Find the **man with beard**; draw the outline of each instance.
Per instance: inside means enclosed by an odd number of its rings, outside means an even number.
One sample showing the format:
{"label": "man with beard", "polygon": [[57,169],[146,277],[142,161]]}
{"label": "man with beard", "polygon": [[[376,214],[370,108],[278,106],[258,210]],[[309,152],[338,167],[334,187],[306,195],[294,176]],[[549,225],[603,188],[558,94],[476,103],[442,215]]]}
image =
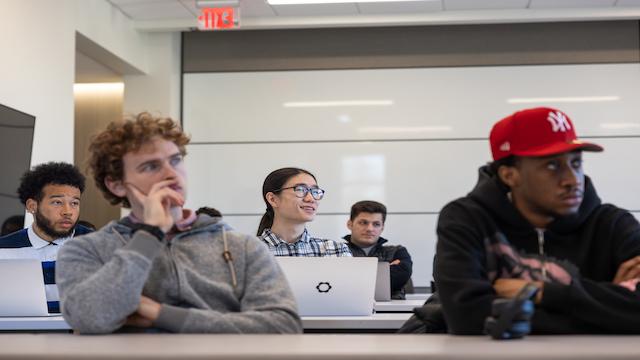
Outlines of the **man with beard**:
{"label": "man with beard", "polygon": [[55,283],[55,262],[59,248],[70,238],[91,232],[88,228],[77,224],[80,210],[80,198],[85,186],[85,179],[75,166],[65,163],[50,162],[45,164],[38,165],[23,175],[17,192],[28,213],[33,215],[34,221],[29,227],[4,236],[0,238],[0,258],[29,258],[41,260],[42,264],[49,312],[60,312],[58,298],[58,292]]}
{"label": "man with beard", "polygon": [[640,333],[640,226],[632,214],[613,205],[601,203],[591,179],[583,173],[582,152],[604,150],[598,145],[578,140],[573,123],[563,111],[547,108],[535,108],[516,112],[495,124],[489,137],[494,162],[480,168],[478,183],[469,195],[447,204],[440,213],[437,229],[438,240],[434,275],[449,333],[463,335],[482,334],[485,320],[492,312],[492,301],[497,298],[514,298],[527,283],[538,288],[532,324],[532,333]]}

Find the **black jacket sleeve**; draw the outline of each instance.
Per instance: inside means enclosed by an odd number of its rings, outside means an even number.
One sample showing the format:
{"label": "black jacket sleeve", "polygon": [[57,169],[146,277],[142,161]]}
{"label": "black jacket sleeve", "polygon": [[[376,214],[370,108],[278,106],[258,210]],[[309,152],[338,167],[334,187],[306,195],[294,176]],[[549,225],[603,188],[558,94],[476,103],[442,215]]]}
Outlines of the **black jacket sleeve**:
{"label": "black jacket sleeve", "polygon": [[449,332],[453,334],[465,335],[482,334],[485,318],[490,314],[491,304],[495,297],[495,292],[488,277],[484,245],[481,232],[474,224],[473,217],[453,202],[444,208],[440,214],[437,227],[437,244],[434,277],[440,297],[445,318]]}
{"label": "black jacket sleeve", "polygon": [[[640,287],[635,286],[628,288],[612,283],[613,278],[608,281],[597,281],[583,277],[575,279],[571,285],[567,286],[556,284],[545,284],[541,306],[547,310],[561,313],[587,323],[605,333],[640,333]],[[612,255],[617,269],[624,261],[640,255],[640,225],[633,215],[618,208],[611,216],[616,220],[612,227],[608,227],[608,240],[603,233],[599,241],[610,241],[613,248]]]}
{"label": "black jacket sleeve", "polygon": [[401,290],[409,280],[412,274],[412,260],[410,255],[405,247],[401,246],[397,246],[397,249],[394,254],[393,260],[398,260],[401,262],[399,264],[390,266],[391,290],[393,292]]}

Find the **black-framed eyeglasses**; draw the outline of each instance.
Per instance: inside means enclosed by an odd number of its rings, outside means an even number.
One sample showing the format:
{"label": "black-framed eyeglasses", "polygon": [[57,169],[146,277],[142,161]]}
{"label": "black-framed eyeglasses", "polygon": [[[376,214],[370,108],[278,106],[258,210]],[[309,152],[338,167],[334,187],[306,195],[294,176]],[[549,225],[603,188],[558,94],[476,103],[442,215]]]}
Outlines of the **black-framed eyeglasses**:
{"label": "black-framed eyeglasses", "polygon": [[325,194],[324,190],[318,187],[309,187],[303,184],[298,184],[293,186],[287,187],[272,191],[273,193],[279,192],[283,190],[289,189],[293,189],[295,196],[299,198],[304,198],[309,192],[311,195],[315,200],[321,200]]}

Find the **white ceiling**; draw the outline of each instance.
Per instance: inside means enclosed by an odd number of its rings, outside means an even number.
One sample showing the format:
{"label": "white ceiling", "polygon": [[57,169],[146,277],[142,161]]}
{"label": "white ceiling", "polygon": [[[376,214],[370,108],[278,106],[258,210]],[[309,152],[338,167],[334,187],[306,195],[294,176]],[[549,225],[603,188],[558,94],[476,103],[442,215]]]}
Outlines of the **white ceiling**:
{"label": "white ceiling", "polygon": [[[640,0],[435,0],[405,1],[390,3],[356,3],[300,5],[270,5],[264,0],[240,0],[240,29],[312,28],[356,26],[429,25],[530,22],[640,19]],[[199,13],[195,0],[107,0],[134,21],[137,28],[144,31],[181,31],[196,27]]]}

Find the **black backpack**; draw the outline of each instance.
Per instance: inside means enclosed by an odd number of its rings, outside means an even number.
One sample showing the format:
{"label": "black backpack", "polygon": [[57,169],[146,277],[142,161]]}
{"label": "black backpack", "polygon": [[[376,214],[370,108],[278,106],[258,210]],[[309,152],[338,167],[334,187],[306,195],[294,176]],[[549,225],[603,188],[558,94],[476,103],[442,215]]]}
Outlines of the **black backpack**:
{"label": "black backpack", "polygon": [[443,313],[441,304],[438,293],[434,292],[430,298],[426,300],[425,304],[420,307],[414,308],[414,313],[403,325],[396,333],[447,333],[447,328]]}

